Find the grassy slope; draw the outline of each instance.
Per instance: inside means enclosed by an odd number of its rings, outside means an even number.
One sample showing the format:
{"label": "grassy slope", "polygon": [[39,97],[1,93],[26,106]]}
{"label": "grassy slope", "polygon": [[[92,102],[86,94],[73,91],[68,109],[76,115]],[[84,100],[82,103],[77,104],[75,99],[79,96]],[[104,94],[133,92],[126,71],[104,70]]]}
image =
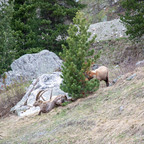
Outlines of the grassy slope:
{"label": "grassy slope", "polygon": [[[133,72],[124,74],[118,82],[114,85],[110,87],[106,88],[104,83],[102,82],[99,90],[94,94],[84,99],[79,99],[79,100],[64,107],[60,107],[53,110],[50,113],[39,116],[35,115],[27,117],[22,118],[12,115],[3,119],[0,119],[0,144],[10,143],[29,144],[48,144],[46,143],[55,144],[74,144],[72,143],[81,144],[124,144],[140,144],[144,143],[144,77],[144,67],[135,69]],[[123,63],[123,58],[127,63],[130,55],[133,59],[137,53],[141,53],[142,52],[134,52],[135,46],[126,39],[122,39],[124,40],[104,41],[94,46],[99,49],[103,49],[103,53],[99,61],[100,64],[105,64],[112,68],[117,63]],[[115,6],[108,8],[104,11],[101,11],[97,16],[93,11],[94,7],[91,12],[89,10],[92,4],[85,10],[91,17],[92,15],[93,22],[101,21],[101,17],[106,15],[108,16],[108,20],[113,19],[114,14],[117,14],[117,10],[111,14],[111,11],[118,6]],[[123,74],[122,70],[116,69],[110,69],[110,82],[115,77]],[[125,79],[134,73],[138,74],[133,80],[129,81]],[[95,0],[89,0],[91,1],[84,0],[85,3],[89,2],[93,3]],[[144,47],[139,45],[138,45],[137,48]],[[130,52],[131,48],[134,53],[133,53]]]}
{"label": "grassy slope", "polygon": [[122,38],[124,37],[117,39],[113,40],[101,41],[94,44],[93,45],[93,49],[95,49],[97,53],[97,51],[101,50],[102,52],[101,56],[97,63],[101,64],[102,65],[107,65],[109,68],[109,66],[118,65],[116,64],[120,65],[125,64],[123,65],[135,63],[134,64],[138,61],[144,59],[143,51],[144,47],[144,41],[138,42],[140,43],[135,43],[131,42],[128,38]]}
{"label": "grassy slope", "polygon": [[[112,86],[107,88],[104,83],[101,83],[101,87],[95,94],[91,95],[87,98],[81,99],[64,107],[57,108],[51,111],[50,113],[39,116],[35,115],[27,117],[21,118],[12,115],[12,116],[0,120],[0,143],[15,143],[28,144],[26,143],[35,144],[45,144],[49,143],[54,144],[69,144],[73,143],[80,144],[106,144],[110,143],[117,144],[140,144],[144,143],[144,79],[144,67],[138,67],[133,72],[123,75],[116,84]],[[129,82],[125,79],[134,73],[136,73],[136,77]]]}

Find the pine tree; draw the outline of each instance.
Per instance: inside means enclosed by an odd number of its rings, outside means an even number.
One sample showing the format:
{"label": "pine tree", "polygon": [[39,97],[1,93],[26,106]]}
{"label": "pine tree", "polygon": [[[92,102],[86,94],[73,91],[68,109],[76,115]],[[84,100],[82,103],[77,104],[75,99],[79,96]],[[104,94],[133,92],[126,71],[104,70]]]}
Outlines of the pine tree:
{"label": "pine tree", "polygon": [[126,34],[129,35],[130,40],[131,39],[139,40],[139,38],[143,36],[144,32],[144,1],[142,0],[123,0],[121,4],[124,9],[126,10],[125,15],[121,15],[121,19],[122,21],[125,25],[127,29]]}
{"label": "pine tree", "polygon": [[68,46],[63,45],[63,53],[60,54],[64,60],[62,68],[62,74],[63,82],[61,85],[61,89],[69,94],[69,96],[73,97],[74,99],[78,99],[76,98],[87,96],[89,93],[97,90],[99,86],[99,81],[95,79],[93,79],[89,81],[86,78],[85,72],[89,70],[91,65],[99,56],[99,54],[98,54],[93,57],[92,57],[94,53],[94,50],[90,50],[90,47],[91,45],[94,41],[96,37],[95,35],[90,41],[89,39],[92,33],[88,32],[89,25],[87,21],[84,17],[83,13],[79,12],[77,12],[76,16],[73,20],[73,24],[71,24],[68,30],[68,36],[67,40]]}
{"label": "pine tree", "polygon": [[[17,47],[18,55],[22,55],[26,53],[38,52],[39,51],[43,49],[47,49],[51,51],[56,52],[61,51],[61,44],[66,42],[64,38],[67,34],[68,25],[64,24],[66,20],[70,20],[74,17],[76,12],[83,6],[77,3],[73,0],[65,0],[61,1],[55,0],[32,0],[34,1],[26,0],[15,0],[14,3],[14,16],[12,22],[12,27],[15,32],[15,36],[17,39]],[[63,40],[56,40],[56,39],[61,36]]]}
{"label": "pine tree", "polygon": [[[17,53],[16,58],[27,53],[30,53],[32,51],[36,52],[40,51],[38,50],[37,39],[38,41],[37,35],[35,31],[37,27],[36,28],[37,24],[36,22],[35,15],[36,7],[33,1],[19,0],[15,0],[14,3],[14,8],[13,17],[11,22],[11,26],[14,31],[14,36],[16,40],[16,44],[15,49],[16,47]],[[13,1],[14,0],[9,0],[9,2]]]}
{"label": "pine tree", "polygon": [[1,3],[0,10],[0,74],[2,74],[6,71],[10,70],[10,64],[12,63],[14,56],[14,52],[15,40],[13,36],[13,31],[11,30],[10,23],[12,18],[13,8],[13,4],[8,5],[5,3]]}
{"label": "pine tree", "polygon": [[[75,2],[75,0],[64,0],[61,2],[62,1],[52,0],[54,1],[48,0],[46,3],[45,0],[38,0],[38,7],[40,12],[39,22],[40,30],[38,34],[39,35],[43,37],[43,39],[40,39],[40,42],[43,48],[50,50],[57,53],[57,52],[61,51],[61,44],[65,44],[66,43],[65,38],[67,34],[68,24],[66,26],[65,21],[71,21],[73,17],[74,17],[76,13],[83,5],[80,4]],[[57,38],[60,37],[60,39]]]}

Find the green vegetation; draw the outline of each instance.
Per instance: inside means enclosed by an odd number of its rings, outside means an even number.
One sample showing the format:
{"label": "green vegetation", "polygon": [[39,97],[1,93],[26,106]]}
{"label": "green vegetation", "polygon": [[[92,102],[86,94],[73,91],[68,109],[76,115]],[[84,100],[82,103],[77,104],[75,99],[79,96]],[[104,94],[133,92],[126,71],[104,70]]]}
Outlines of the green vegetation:
{"label": "green vegetation", "polygon": [[[0,74],[2,74],[6,71],[10,70],[10,65],[13,61],[15,59],[27,53],[35,53],[45,49],[58,53],[58,52],[62,51],[61,44],[66,44],[65,38],[67,35],[67,30],[70,22],[75,15],[77,11],[85,6],[85,5],[79,3],[74,0],[65,0],[62,2],[54,0],[53,1],[49,0],[48,1],[40,0],[41,1],[36,0],[32,1],[20,0],[10,0],[8,6],[5,2],[0,5],[0,62]],[[62,37],[59,40],[58,37]]]}
{"label": "green vegetation", "polygon": [[144,1],[140,0],[123,0],[121,4],[124,9],[126,10],[125,15],[121,15],[121,19],[122,21],[125,25],[127,29],[126,34],[130,36],[129,37],[130,39],[139,40],[139,38],[143,36],[144,32],[144,16],[143,18],[144,14]]}
{"label": "green vegetation", "polygon": [[61,106],[65,106],[71,103],[72,102],[65,102],[61,104],[63,105]]}
{"label": "green vegetation", "polygon": [[15,45],[14,41],[13,32],[10,26],[10,25],[12,18],[13,7],[13,3],[12,2],[9,6],[4,3],[2,3],[0,11],[0,74],[3,74],[5,71],[10,70],[10,64],[11,64],[14,57],[14,45]]}
{"label": "green vegetation", "polygon": [[91,35],[91,33],[87,31],[89,27],[89,25],[87,21],[84,17],[83,13],[79,12],[78,12],[76,16],[73,20],[73,25],[71,24],[69,28],[68,33],[69,37],[67,39],[68,46],[63,45],[63,53],[60,54],[64,60],[63,66],[62,73],[63,82],[61,86],[61,89],[69,94],[69,96],[73,97],[74,99],[78,99],[76,98],[87,96],[89,92],[92,92],[97,90],[99,86],[99,82],[95,79],[89,80],[91,81],[86,80],[85,72],[90,69],[91,64],[99,57],[99,53],[92,58],[93,57],[89,58],[94,54],[94,50],[90,50],[90,47],[91,45],[94,41],[96,37],[95,35],[90,41],[89,39]]}
{"label": "green vegetation", "polygon": [[[70,22],[75,15],[76,12],[84,6],[74,1],[66,0],[65,1],[61,3],[60,1],[52,0],[54,1],[48,0],[49,1],[39,0],[30,1],[22,0],[17,0],[15,1],[14,2],[14,10],[13,17],[11,25],[12,28],[15,32],[16,43],[17,57],[27,53],[32,53],[37,52],[43,49],[47,49],[54,52],[58,52],[61,51],[61,44],[66,44],[65,37],[67,34],[68,24],[70,23],[65,24],[66,20]],[[59,40],[58,37],[62,37]]]}

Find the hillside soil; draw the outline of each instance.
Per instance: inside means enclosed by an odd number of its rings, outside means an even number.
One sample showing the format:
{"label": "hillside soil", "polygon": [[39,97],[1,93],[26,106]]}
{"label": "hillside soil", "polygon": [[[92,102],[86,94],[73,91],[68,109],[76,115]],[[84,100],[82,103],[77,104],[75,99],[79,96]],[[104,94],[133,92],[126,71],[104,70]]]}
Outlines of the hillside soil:
{"label": "hillside soil", "polygon": [[[125,72],[129,72],[128,70],[130,70],[130,71],[135,68],[135,66],[136,62],[140,61],[144,59],[144,40],[140,41],[139,43],[135,43],[131,41],[127,38],[122,37],[114,40],[108,40],[97,42],[93,44],[92,49],[94,49],[96,54],[98,51],[102,51],[101,52],[100,58],[99,58],[96,63],[100,65],[104,65],[108,67],[113,69],[113,67],[118,66],[122,67],[121,68],[121,72],[122,74],[123,70],[126,70]],[[126,67],[128,68],[125,68]]]}
{"label": "hillside soil", "polygon": [[[105,83],[101,82],[100,89],[96,92],[86,98],[80,99],[64,107],[60,107],[56,108],[49,113],[39,116],[36,114],[31,116],[25,117],[18,117],[14,115],[10,115],[10,116],[0,120],[0,144],[48,144],[46,143],[55,144],[73,144],[71,143],[80,144],[140,144],[144,143],[144,66],[135,68],[132,72],[126,73],[120,77],[116,83],[110,87],[106,87]],[[127,78],[135,73],[135,77],[129,81]],[[116,70],[111,70],[110,73],[112,73]],[[112,80],[110,78],[110,83]]]}

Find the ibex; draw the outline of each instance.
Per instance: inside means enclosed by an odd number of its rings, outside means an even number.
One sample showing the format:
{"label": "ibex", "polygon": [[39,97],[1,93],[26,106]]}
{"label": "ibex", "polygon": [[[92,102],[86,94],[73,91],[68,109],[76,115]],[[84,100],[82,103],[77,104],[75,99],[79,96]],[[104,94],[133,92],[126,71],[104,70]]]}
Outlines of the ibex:
{"label": "ibex", "polygon": [[53,108],[57,106],[61,106],[63,102],[64,104],[64,102],[68,100],[67,99],[66,95],[60,95],[56,96],[53,100],[51,100],[52,96],[52,92],[51,90],[50,100],[46,101],[38,100],[34,103],[34,106],[39,106],[40,108],[39,114],[37,115],[41,115],[41,113],[46,113],[50,112]]}

